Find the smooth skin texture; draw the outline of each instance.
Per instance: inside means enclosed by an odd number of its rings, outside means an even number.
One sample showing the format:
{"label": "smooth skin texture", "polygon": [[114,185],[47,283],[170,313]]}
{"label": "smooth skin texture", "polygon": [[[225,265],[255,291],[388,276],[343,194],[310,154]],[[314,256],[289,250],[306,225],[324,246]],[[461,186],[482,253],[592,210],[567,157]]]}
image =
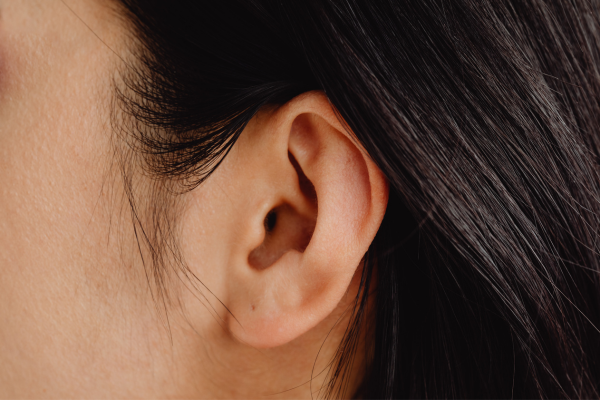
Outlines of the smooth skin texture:
{"label": "smooth skin texture", "polygon": [[[114,79],[129,54],[128,25],[109,2],[86,0],[0,0],[0,293],[0,398],[63,397],[200,398],[309,398],[317,392],[326,376],[325,370],[343,333],[359,280],[361,261],[382,220],[387,201],[387,185],[382,174],[336,118],[326,98],[319,92],[306,93],[279,107],[264,110],[255,117],[217,171],[198,188],[182,196],[183,214],[179,219],[178,240],[188,267],[211,290],[200,293],[176,277],[166,282],[175,299],[162,310],[149,286],[138,251],[122,179],[115,165],[116,138],[111,123]],[[364,361],[359,351],[353,374],[356,383]]]}

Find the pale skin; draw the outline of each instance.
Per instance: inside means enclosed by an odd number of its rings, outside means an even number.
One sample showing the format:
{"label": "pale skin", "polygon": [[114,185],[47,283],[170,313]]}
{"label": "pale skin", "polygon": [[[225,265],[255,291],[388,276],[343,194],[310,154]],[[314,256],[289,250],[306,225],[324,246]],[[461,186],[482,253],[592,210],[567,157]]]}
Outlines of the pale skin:
{"label": "pale skin", "polygon": [[[166,283],[172,299],[165,310],[157,305],[156,292],[148,284],[135,239],[121,177],[114,167],[115,137],[111,123],[112,82],[128,55],[128,27],[112,5],[100,0],[4,0],[0,2],[0,322],[0,398],[16,398],[310,398],[322,385],[327,367],[345,329],[358,284],[361,262],[381,223],[387,203],[387,184],[382,174],[334,114],[326,98],[319,92],[308,92],[279,107],[266,109],[254,118],[211,179],[183,196],[176,237],[187,265],[208,289],[200,293],[175,277]],[[365,363],[359,353],[353,372],[352,382],[358,382]],[[266,229],[264,220],[272,209],[278,214],[273,229]],[[302,186],[299,171],[312,183],[314,193]]]}

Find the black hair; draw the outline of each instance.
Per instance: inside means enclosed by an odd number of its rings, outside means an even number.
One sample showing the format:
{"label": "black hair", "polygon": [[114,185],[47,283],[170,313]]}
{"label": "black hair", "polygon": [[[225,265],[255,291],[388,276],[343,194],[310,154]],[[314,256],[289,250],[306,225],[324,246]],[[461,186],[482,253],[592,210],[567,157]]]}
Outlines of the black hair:
{"label": "black hair", "polygon": [[[390,182],[390,198],[384,221],[365,259],[362,286],[351,323],[340,346],[326,397],[342,396],[361,328],[372,324],[367,366],[359,392],[345,394],[362,398],[441,397],[515,398],[546,397],[592,398],[600,396],[600,268],[598,255],[600,223],[599,128],[600,63],[599,2],[595,0],[406,0],[229,0],[207,1],[121,0],[132,26],[137,47],[137,67],[124,73],[127,90],[118,92],[123,108],[136,120],[134,137],[150,171],[165,181],[178,181],[188,190],[201,183],[225,156],[249,120],[264,106],[284,103],[302,92],[321,89]],[[150,247],[159,254],[161,235],[145,235]],[[157,256],[152,268],[159,284],[163,272]],[[374,315],[366,314],[367,298],[374,295]],[[374,279],[374,293],[364,290]]]}

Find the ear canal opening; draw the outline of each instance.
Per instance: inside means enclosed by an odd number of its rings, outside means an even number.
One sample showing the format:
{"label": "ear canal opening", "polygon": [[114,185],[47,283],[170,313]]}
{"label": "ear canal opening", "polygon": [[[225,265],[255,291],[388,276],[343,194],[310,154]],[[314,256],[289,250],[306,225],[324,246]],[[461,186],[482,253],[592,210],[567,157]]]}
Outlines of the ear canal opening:
{"label": "ear canal opening", "polygon": [[267,234],[273,231],[277,222],[277,214],[275,210],[276,209],[274,209],[269,212],[265,218],[264,222],[265,230]]}
{"label": "ear canal opening", "polygon": [[262,243],[251,252],[248,259],[250,266],[260,270],[268,268],[286,253],[291,250],[304,252],[312,238],[316,223],[317,211],[317,198],[314,186],[306,176],[291,153],[289,153],[289,158],[297,173],[300,189],[307,202],[311,204],[312,213],[300,212],[290,204],[285,203],[271,209],[264,218],[265,237]]}

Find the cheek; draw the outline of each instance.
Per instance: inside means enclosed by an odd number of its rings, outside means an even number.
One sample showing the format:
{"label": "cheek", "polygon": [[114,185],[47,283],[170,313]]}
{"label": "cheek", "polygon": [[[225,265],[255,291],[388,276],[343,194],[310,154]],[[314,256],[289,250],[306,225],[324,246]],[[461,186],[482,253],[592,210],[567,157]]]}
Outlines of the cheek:
{"label": "cheek", "polygon": [[[56,35],[49,35],[14,36],[3,43],[2,53],[5,58],[0,64],[5,75],[0,80],[0,201],[0,303],[12,302],[15,308],[5,308],[13,315],[19,315],[19,306],[28,309],[28,314],[41,326],[53,315],[72,314],[74,320],[85,313],[84,304],[72,301],[90,289],[91,270],[108,272],[110,265],[118,265],[115,254],[108,253],[107,189],[111,182],[107,179],[110,162],[110,131],[108,110],[102,105],[108,103],[107,93],[111,80],[101,78],[108,67],[106,62],[99,62],[94,49],[72,48],[63,43],[59,46],[47,41]],[[10,321],[13,317],[9,316],[2,321]]]}
{"label": "cheek", "polygon": [[[207,323],[214,322],[215,318],[207,318],[207,312],[220,319],[225,318],[227,313],[222,303],[227,303],[226,292],[228,269],[231,262],[231,242],[237,237],[234,233],[238,228],[236,224],[237,219],[233,202],[236,201],[234,187],[235,183],[230,179],[232,171],[227,158],[210,177],[210,178],[193,191],[184,195],[185,209],[176,222],[181,226],[179,239],[182,255],[186,266],[202,283],[191,290],[184,290],[180,293],[186,299],[183,303],[195,310],[189,314],[195,328],[205,330]],[[185,276],[182,284],[187,284]]]}

